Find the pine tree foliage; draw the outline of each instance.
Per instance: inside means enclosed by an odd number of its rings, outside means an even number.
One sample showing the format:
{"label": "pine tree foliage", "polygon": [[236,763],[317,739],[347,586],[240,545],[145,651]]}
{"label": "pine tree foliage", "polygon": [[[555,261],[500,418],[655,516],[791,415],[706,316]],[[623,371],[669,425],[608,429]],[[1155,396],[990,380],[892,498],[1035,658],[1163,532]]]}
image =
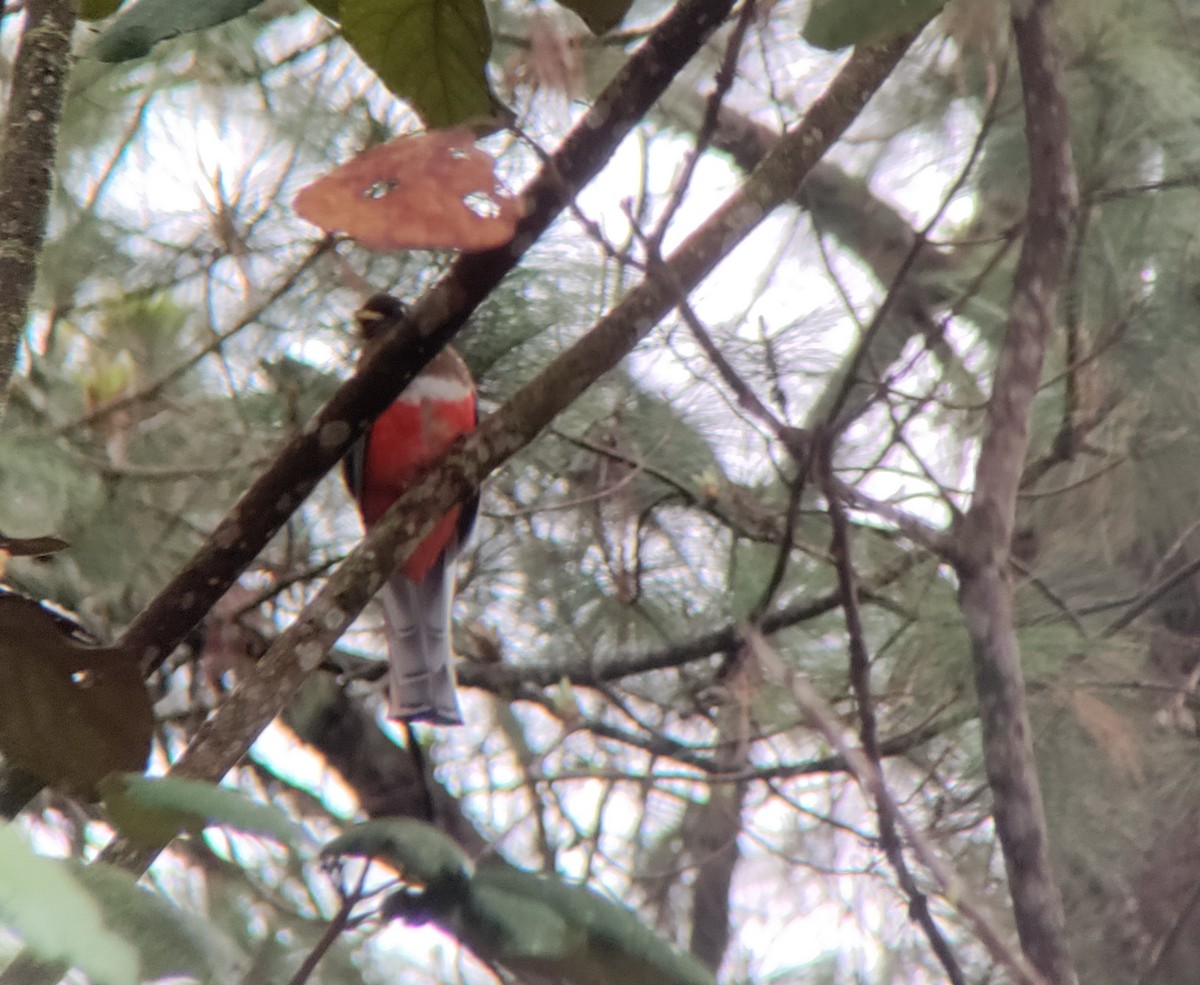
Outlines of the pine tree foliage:
{"label": "pine tree foliage", "polygon": [[[506,862],[556,898],[586,901],[666,962],[686,950],[724,983],[1021,980],[1021,960],[1036,961],[993,819],[1005,808],[988,755],[953,537],[964,527],[1026,238],[1032,169],[1011,17],[1045,9],[1054,27],[1078,193],[1006,562],[1053,870],[1079,982],[1194,982],[1200,790],[1194,775],[1200,647],[1198,559],[1200,230],[1200,13],[1187,3],[951,0],[803,186],[597,382],[486,480],[475,536],[461,558],[455,632],[467,725],[408,734],[382,721],[380,616],[370,606],[226,782],[254,803],[276,805],[307,833],[294,855],[225,824],[175,840],[137,890],[105,866],[71,900],[116,914],[96,940],[130,940],[147,979],[180,971],[150,939],[168,925],[195,976],[248,981],[532,981],[545,970],[459,931],[414,927],[384,901],[414,898],[403,872],[322,865],[319,850],[357,819],[406,816],[430,822],[480,865]],[[114,642],[204,543],[243,492],[352,372],[357,354],[350,313],[375,290],[417,300],[457,268],[449,250],[380,255],[323,236],[291,212],[295,192],[359,150],[453,111],[380,70],[353,5],[269,0],[226,22],[165,31],[144,53],[76,61],[58,134],[49,224],[0,433],[0,531],[11,537],[61,536],[68,549],[5,564],[4,588],[67,607],[100,642]],[[454,341],[478,377],[482,413],[500,412],[701,225],[829,85],[843,61],[800,40],[810,5],[787,1],[736,8],[587,186],[477,309]],[[153,771],[165,771],[359,541],[356,512],[332,475],[290,517],[197,627],[147,679],[157,716]],[[491,55],[475,118],[497,98],[513,112],[473,120],[510,184],[519,189],[672,8],[656,1],[557,5],[461,4],[490,24]],[[24,808],[13,825],[37,854],[91,860],[113,834],[112,817],[51,788]],[[17,893],[3,894],[0,984],[77,954],[41,944]],[[10,98],[22,22],[48,0],[0,5],[0,83]],[[79,54],[135,8],[130,0],[112,18],[76,29]],[[587,950],[584,981],[623,966]],[[529,940],[546,942],[557,923],[539,909]],[[653,230],[695,164],[661,242]],[[738,45],[730,89],[717,79],[730,44]],[[8,771],[0,779],[6,808],[24,788]],[[842,549],[831,497],[846,511]],[[833,479],[816,466],[828,443]]]}

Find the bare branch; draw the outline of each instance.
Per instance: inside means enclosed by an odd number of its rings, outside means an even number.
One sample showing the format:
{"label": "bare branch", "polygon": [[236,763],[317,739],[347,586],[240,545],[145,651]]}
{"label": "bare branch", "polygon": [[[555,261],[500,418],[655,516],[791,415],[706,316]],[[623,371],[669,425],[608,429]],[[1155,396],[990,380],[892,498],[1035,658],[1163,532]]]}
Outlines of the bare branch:
{"label": "bare branch", "polygon": [[[741,647],[744,643],[742,626],[728,625],[658,649],[621,651],[601,657],[521,665],[464,663],[459,672],[460,682],[467,686],[480,687],[496,693],[512,693],[523,687],[550,687],[565,680],[576,686],[595,686],[628,676],[684,665]],[[758,623],[759,630],[767,636],[833,611],[842,603],[841,591],[835,590],[814,597],[795,600],[763,616]],[[858,584],[859,594],[868,599],[908,571],[921,560],[914,551],[875,574],[866,585]]]}
{"label": "bare branch", "polygon": [[[671,193],[654,230],[649,237],[649,252],[653,257],[660,254],[663,240],[689,189],[698,163],[710,145],[717,126],[721,107],[735,79],[738,62],[747,30],[754,19],[756,11],[756,0],[743,0],[743,5],[732,30],[715,81],[715,88],[707,100],[704,118],[682,172],[674,181]],[[630,216],[632,227],[637,228],[636,213]]]}
{"label": "bare branch", "polygon": [[1049,336],[1056,322],[1056,306],[1077,197],[1067,122],[1067,107],[1050,34],[1049,0],[1033,0],[1012,18],[1023,89],[1031,183],[1025,236],[1016,270],[1007,326],[997,365],[971,505],[957,533],[956,566],[960,580],[960,603],[971,642],[980,709],[986,770],[994,801],[993,812],[1006,865],[1018,934],[1029,961],[1050,981],[1068,985],[1076,980],[1066,942],[1063,903],[1050,865],[1045,821],[1032,747],[1027,702],[1014,623],[1009,555],[1017,496],[1028,447],[1031,406],[1038,389]]}
{"label": "bare branch", "polygon": [[931,947],[953,985],[965,985],[966,979],[956,956],[934,917],[925,894],[918,885],[908,865],[899,833],[894,801],[886,796],[881,751],[870,678],[871,665],[863,629],[858,601],[857,579],[851,558],[848,521],[832,476],[832,456],[828,444],[821,440],[815,452],[815,467],[822,484],[831,525],[831,553],[834,559],[846,625],[849,656],[849,678],[858,709],[860,744],[878,779],[878,784],[864,784],[872,794],[878,819],[880,845],[895,872],[899,885],[909,902],[909,914],[926,935]]}

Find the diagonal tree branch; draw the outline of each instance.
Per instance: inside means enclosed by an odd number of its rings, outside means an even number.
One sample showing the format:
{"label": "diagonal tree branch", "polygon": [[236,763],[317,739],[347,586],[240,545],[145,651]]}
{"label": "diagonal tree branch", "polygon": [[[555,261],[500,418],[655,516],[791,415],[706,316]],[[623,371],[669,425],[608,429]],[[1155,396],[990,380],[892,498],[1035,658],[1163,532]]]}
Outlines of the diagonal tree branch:
{"label": "diagonal tree branch", "polygon": [[[633,290],[601,321],[516,394],[402,496],[339,567],[296,620],[277,639],[247,677],[201,727],[172,773],[216,781],[233,767],[385,581],[399,557],[405,557],[447,510],[473,493],[488,474],[531,441],[563,410],[624,357],[678,302],[677,292],[650,277]],[[673,282],[691,289],[776,207],[787,199],[807,172],[847,128],[908,49],[911,34],[882,47],[857,51],[806,115],[731,197],[664,262]],[[118,843],[104,857],[140,871],[152,854]]]}
{"label": "diagonal tree branch", "polygon": [[[369,421],[379,414],[454,334],[472,312],[584,185],[598,172],[622,138],[646,112],[677,73],[727,16],[733,0],[683,0],[658,24],[522,193],[527,211],[511,243],[491,251],[462,256],[416,306],[404,326],[392,326],[390,337],[279,452],[275,459],[229,511],[192,558],[128,625],[119,643],[139,661],[147,675],[160,665],[207,613],[343,454]],[[13,817],[36,791],[24,777],[9,778],[0,770],[0,814]]]}
{"label": "diagonal tree branch", "polygon": [[733,0],[684,0],[655,28],[523,192],[526,212],[511,243],[493,250],[460,257],[443,278],[415,305],[406,331],[393,331],[388,341],[348,380],[239,500],[192,559],[128,626],[120,642],[138,657],[147,672],[158,666],[210,609],[316,485],[339,460],[367,422],[381,412],[459,328],[478,305],[560,213],[572,196],[598,172],[622,138],[643,115],[679,70],[727,16]]}
{"label": "diagonal tree branch", "polygon": [[[888,292],[875,317],[878,327],[849,353],[807,415],[804,426],[811,429],[834,422],[837,431],[877,399],[879,384],[912,337],[922,337],[930,350],[963,385],[970,385],[969,377],[956,371],[958,362],[935,315],[963,293],[954,287],[967,270],[962,255],[932,246],[894,207],[875,195],[865,181],[851,176],[834,163],[822,160],[795,196],[796,203],[810,214],[815,227],[835,237],[869,267]],[[751,170],[778,139],[777,131],[727,105],[721,106],[713,146],[726,152],[743,170]],[[671,118],[690,117],[694,111],[695,94],[673,89]],[[838,414],[835,405],[845,404]]]}
{"label": "diagonal tree branch", "polygon": [[76,15],[74,0],[30,0],[25,6],[25,23],[13,69],[8,109],[0,135],[0,338],[0,419],[5,406],[6,396],[38,271],[56,157],[57,132],[69,71],[69,51]]}
{"label": "diagonal tree branch", "polygon": [[1076,980],[1066,942],[1061,897],[1050,866],[1045,819],[1032,748],[1028,710],[1014,622],[1009,553],[1018,490],[1029,442],[1029,420],[1056,311],[1076,195],[1066,104],[1056,54],[1050,40],[1050,0],[1034,0],[1014,13],[1013,24],[1023,89],[1030,176],[1028,218],[976,471],[973,500],[956,536],[955,566],[960,580],[959,602],[970,638],[979,701],[986,770],[994,800],[993,813],[1005,860],[1018,935],[1027,958],[1051,982],[1068,985]]}

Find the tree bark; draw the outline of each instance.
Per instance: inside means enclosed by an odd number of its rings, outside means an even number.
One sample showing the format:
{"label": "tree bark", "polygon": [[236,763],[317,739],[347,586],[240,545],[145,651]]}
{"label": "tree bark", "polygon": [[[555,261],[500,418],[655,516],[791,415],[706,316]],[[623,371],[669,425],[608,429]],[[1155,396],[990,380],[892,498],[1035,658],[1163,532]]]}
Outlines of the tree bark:
{"label": "tree bark", "polygon": [[999,356],[970,507],[955,537],[955,564],[960,582],[960,605],[970,638],[980,710],[986,771],[993,796],[993,814],[1005,860],[1019,940],[1030,963],[1055,985],[1072,985],[1076,980],[1065,938],[1065,922],[1061,896],[1050,865],[1045,818],[1033,754],[1028,709],[1014,622],[1009,557],[1017,494],[1029,443],[1030,410],[1039,385],[1048,340],[1056,322],[1056,308],[1076,199],[1075,178],[1067,125],[1067,107],[1051,38],[1049,0],[1035,0],[1012,18],[1023,89],[1031,185],[1025,236],[1016,271],[1005,336]]}
{"label": "tree bark", "polygon": [[[730,895],[734,874],[740,855],[738,839],[742,829],[742,808],[749,786],[746,780],[710,784],[708,802],[700,809],[694,830],[685,832],[689,851],[697,866],[692,892],[692,925],[689,950],[716,975],[722,963],[730,940]],[[746,714],[749,698],[745,661],[737,661],[725,687],[734,693],[717,714],[718,732],[716,758],[718,768],[729,774],[742,773],[749,764],[749,722]]]}
{"label": "tree bark", "polygon": [[58,128],[69,71],[69,51],[76,15],[73,0],[26,0],[24,26],[14,65],[8,109],[0,136],[0,286],[0,416],[1,420],[39,266],[56,158]]}
{"label": "tree bark", "polygon": [[[400,497],[245,678],[208,719],[172,769],[173,774],[216,782],[234,766],[381,586],[399,557],[406,557],[445,512],[474,493],[485,476],[534,439],[564,409],[631,350],[679,300],[674,284],[688,290],[702,279],[777,206],[788,198],[810,169],[847,128],[904,55],[913,38],[911,34],[878,48],[857,51],[799,124],[731,197],[665,261],[668,278],[648,277],[592,329],[556,359]],[[140,872],[157,853],[115,842],[102,857]],[[435,289],[413,308],[417,323],[430,319],[445,299]]]}
{"label": "tree bark", "polygon": [[121,640],[149,670],[158,666],[219,599],[321,479],[339,461],[370,419],[382,411],[440,348],[448,342],[473,311],[603,165],[624,136],[637,123],[686,62],[727,16],[733,0],[686,0],[660,22],[521,195],[527,210],[510,244],[486,252],[463,255],[414,308],[412,322],[422,338],[414,339],[396,331],[337,393],[245,493],[188,564],[131,623]]}

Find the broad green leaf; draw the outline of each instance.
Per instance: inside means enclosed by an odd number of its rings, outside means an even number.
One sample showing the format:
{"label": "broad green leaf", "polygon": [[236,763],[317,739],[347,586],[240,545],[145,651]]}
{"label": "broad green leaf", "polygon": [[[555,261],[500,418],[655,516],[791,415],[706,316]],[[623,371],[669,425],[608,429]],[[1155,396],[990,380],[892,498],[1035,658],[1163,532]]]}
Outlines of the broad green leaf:
{"label": "broad green leaf", "polygon": [[426,887],[446,888],[455,882],[465,881],[469,876],[472,865],[465,853],[452,839],[428,824],[407,818],[385,818],[370,821],[354,826],[325,846],[321,853],[325,855],[349,855],[376,858],[392,866],[408,881]]}
{"label": "broad green leaf", "polygon": [[135,877],[119,868],[101,863],[73,866],[74,875],[99,906],[107,926],[135,947],[140,959],[142,979],[147,980],[173,976],[183,976],[213,982],[240,980],[244,959],[236,947],[209,922],[181,909],[162,896],[139,885]]}
{"label": "broad green leaf", "polygon": [[583,947],[586,938],[580,928],[569,924],[565,918],[550,902],[539,898],[522,879],[525,873],[517,873],[509,880],[502,879],[500,870],[486,869],[471,885],[469,914],[461,920],[460,936],[463,942],[478,954],[492,960],[518,964],[523,960],[542,961],[563,960]]}
{"label": "broad green leaf", "polygon": [[269,836],[291,847],[298,841],[298,828],[279,810],[272,805],[255,802],[239,791],[196,780],[176,777],[150,778],[134,774],[108,777],[102,787],[105,803],[114,822],[130,838],[144,844],[164,844],[182,829],[196,831],[211,825],[223,825],[248,833]]}
{"label": "broad green leaf", "polygon": [[309,4],[325,16],[334,21],[340,21],[340,0],[309,0]]}
{"label": "broad green leaf", "polygon": [[501,864],[486,865],[472,874],[470,863],[458,845],[438,830],[419,821],[395,818],[368,822],[354,827],[325,847],[323,855],[363,855],[381,859],[394,866],[408,882],[424,888],[424,892],[404,896],[391,914],[423,921],[432,919],[482,958],[509,966],[515,971],[546,975],[583,985],[713,985],[714,979],[693,957],[678,952],[647,928],[639,916],[583,887],[566,884],[555,878],[536,875]]}
{"label": "broad green leaf", "polygon": [[811,44],[827,50],[835,50],[860,44],[882,43],[920,26],[941,10],[947,0],[813,0],[802,36]]}
{"label": "broad green leaf", "polygon": [[443,128],[495,115],[499,105],[489,87],[484,71],[492,46],[491,30],[482,0],[341,0],[340,9],[343,36],[393,93],[410,103],[430,128]]}
{"label": "broad green leaf", "polygon": [[0,825],[0,922],[16,933],[30,950],[42,959],[62,962],[79,969],[101,985],[135,985],[140,979],[137,954],[132,946],[106,928],[100,907],[73,875],[65,863],[41,857],[30,851],[10,824]]}
{"label": "broad green leaf", "polygon": [[462,941],[478,953],[520,972],[549,975],[582,985],[713,985],[714,978],[693,956],[678,951],[651,931],[639,915],[581,886],[570,885],[552,877],[536,875],[505,866],[494,865],[480,868],[471,884],[470,907],[459,914],[455,930]]}
{"label": "broad green leaf", "polygon": [[80,796],[94,798],[99,780],[116,771],[141,770],[149,753],[154,716],[138,663],[121,649],[88,645],[74,638],[65,624],[35,601],[15,595],[0,596],[0,749],[9,763],[53,785]]}
{"label": "broad green leaf", "polygon": [[159,42],[221,24],[240,16],[260,4],[264,0],[205,0],[201,2],[187,2],[183,0],[140,0],[135,5],[127,9],[115,22],[102,32],[86,55],[101,62],[116,63],[143,57]]}
{"label": "broad green leaf", "polygon": [[578,15],[594,34],[602,34],[617,26],[626,15],[632,5],[632,0],[559,0],[560,4]]}
{"label": "broad green leaf", "polygon": [[122,4],[124,0],[76,0],[79,18],[88,21],[99,20],[109,16],[116,12]]}

